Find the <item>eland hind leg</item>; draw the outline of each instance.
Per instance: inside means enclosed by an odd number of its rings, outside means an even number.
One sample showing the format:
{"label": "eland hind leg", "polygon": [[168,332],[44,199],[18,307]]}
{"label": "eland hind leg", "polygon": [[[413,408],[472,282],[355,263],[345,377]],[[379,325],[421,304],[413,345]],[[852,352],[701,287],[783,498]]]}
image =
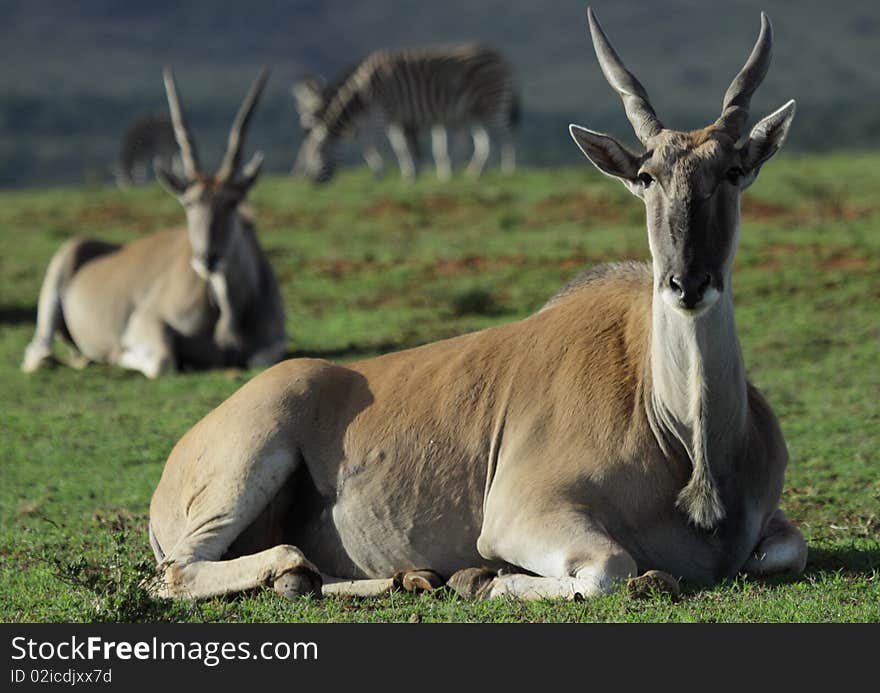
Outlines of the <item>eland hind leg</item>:
{"label": "eland hind leg", "polygon": [[[257,376],[192,428],[173,449],[152,499],[150,511],[150,542],[158,563],[157,580],[148,586],[160,596],[198,599],[272,586],[279,595],[290,598],[307,593],[320,593],[326,578],[326,594],[372,596],[398,589],[414,592],[430,590],[442,584],[441,577],[418,565],[385,579],[359,580],[352,578],[361,574],[347,554],[334,527],[323,521],[335,486],[337,464],[344,458],[342,442],[348,422],[372,402],[364,376],[320,360],[298,359],[281,363]],[[345,577],[322,577],[318,566],[305,557],[307,552],[316,556],[316,563]],[[332,420],[322,419],[321,411],[333,412]]]}
{"label": "eland hind leg", "polygon": [[[197,599],[271,586],[281,595],[289,598],[302,594],[320,592],[321,580],[317,569],[296,546],[278,542],[277,519],[286,515],[288,498],[287,484],[300,461],[297,452],[275,436],[264,437],[261,431],[253,436],[264,443],[249,451],[249,439],[245,432],[227,449],[215,449],[209,440],[220,433],[211,425],[210,415],[193,432],[207,434],[208,440],[182,441],[172,454],[168,464],[176,464],[175,454],[185,455],[186,461],[201,468],[162,478],[151,505],[151,541],[159,563],[157,584],[153,587],[160,596]],[[221,426],[228,435],[234,424],[227,421]],[[205,451],[201,459],[195,449],[201,446]]]}
{"label": "eland hind leg", "polygon": [[[281,596],[292,597],[306,593],[320,593],[322,581],[318,569],[292,541],[314,522],[323,502],[319,496],[332,493],[334,460],[341,459],[346,412],[352,417],[369,402],[358,376],[347,369],[318,360],[300,359],[283,362],[259,374],[198,423],[178,443],[170,455],[151,502],[150,516],[152,539],[159,566],[157,582],[151,587],[160,595],[196,599],[272,586]],[[305,460],[305,449],[326,456],[326,461],[310,469]],[[320,420],[319,411],[332,410],[337,415],[332,423]]]}
{"label": "eland hind leg", "polygon": [[[52,347],[54,336],[59,330],[68,337],[64,321],[62,302],[63,295],[72,278],[81,267],[91,260],[117,250],[119,245],[84,238],[74,238],[64,243],[52,258],[47,268],[38,299],[37,320],[34,336],[26,348],[21,368],[27,374],[53,362]],[[74,357],[72,365],[79,365],[80,361]]]}

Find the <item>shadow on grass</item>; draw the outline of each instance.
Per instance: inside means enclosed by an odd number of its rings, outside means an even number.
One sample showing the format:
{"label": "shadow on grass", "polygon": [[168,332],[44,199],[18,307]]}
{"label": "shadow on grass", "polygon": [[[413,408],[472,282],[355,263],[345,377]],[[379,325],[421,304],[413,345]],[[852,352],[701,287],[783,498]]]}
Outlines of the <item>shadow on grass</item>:
{"label": "shadow on grass", "polygon": [[35,306],[28,307],[22,306],[0,304],[0,324],[5,325],[15,325],[29,323],[35,323],[37,310]]}
{"label": "shadow on grass", "polygon": [[810,546],[806,570],[807,574],[823,572],[840,572],[847,575],[870,575],[875,571],[880,570],[880,541],[858,541],[843,545],[828,545]]}
{"label": "shadow on grass", "polygon": [[150,551],[145,549],[144,541],[147,519],[141,515],[132,516],[126,511],[95,515],[99,529],[91,538],[73,537],[68,534],[65,527],[44,516],[39,517],[62,532],[63,544],[47,543],[37,553],[37,563],[51,570],[56,580],[83,596],[73,619],[91,623],[140,623],[229,620],[222,604],[214,600],[213,609],[205,607],[205,602],[158,597],[150,592],[149,587],[161,587],[163,578]]}
{"label": "shadow on grass", "polygon": [[869,539],[858,539],[839,544],[831,542],[809,545],[808,550],[808,560],[804,573],[785,573],[762,576],[752,576],[742,573],[734,578],[726,579],[716,583],[691,583],[681,580],[681,599],[692,598],[704,592],[722,586],[729,587],[741,584],[752,583],[770,586],[779,586],[801,582],[812,576],[817,577],[824,573],[834,573],[851,578],[871,578],[880,568],[880,541]]}

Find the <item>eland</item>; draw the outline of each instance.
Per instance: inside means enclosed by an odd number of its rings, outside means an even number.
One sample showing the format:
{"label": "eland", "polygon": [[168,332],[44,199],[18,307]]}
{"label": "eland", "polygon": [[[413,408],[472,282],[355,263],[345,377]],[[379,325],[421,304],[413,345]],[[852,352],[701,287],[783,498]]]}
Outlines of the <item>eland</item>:
{"label": "eland", "polygon": [[609,593],[628,578],[662,577],[706,585],[744,572],[753,575],[802,571],[806,558],[806,543],[779,507],[788,452],[777,419],[761,394],[748,381],[735,327],[731,278],[738,233],[741,194],[785,141],[795,109],[792,101],[756,124],[744,138],[750,98],[769,68],[772,37],[770,22],[763,14],[757,44],[725,95],[721,116],[710,126],[693,132],[670,131],[660,123],[641,84],[621,63],[591,11],[589,25],[601,70],[620,96],[644,151],[634,154],[609,136],[572,125],[571,134],[593,165],[626,185],[646,206],[651,264],[613,264],[589,271],[524,320],[348,365],[302,359],[285,361],[257,376],[194,426],[172,450],[150,504],[150,541],[160,567],[151,588],[166,596],[198,598],[268,586],[287,598],[306,593],[380,593],[398,584],[417,588],[445,580],[462,593],[486,597],[563,598]]}
{"label": "eland", "polygon": [[21,369],[29,373],[53,361],[52,342],[56,332],[66,338],[76,353],[71,365],[99,362],[115,364],[153,378],[167,372],[188,367],[257,366],[274,364],[284,356],[286,345],[283,304],[272,269],[258,242],[253,221],[242,204],[261,171],[262,154],[258,152],[245,166],[240,165],[245,132],[269,74],[264,68],[251,87],[233,123],[220,170],[212,176],[201,171],[195,145],[182,110],[172,72],[166,68],[164,78],[174,133],[180,151],[184,173],[181,177],[159,160],[153,161],[158,179],[184,206],[188,228],[158,232],[123,246],[85,238],[73,238],[62,246],[50,261],[39,296],[35,335],[26,350]]}

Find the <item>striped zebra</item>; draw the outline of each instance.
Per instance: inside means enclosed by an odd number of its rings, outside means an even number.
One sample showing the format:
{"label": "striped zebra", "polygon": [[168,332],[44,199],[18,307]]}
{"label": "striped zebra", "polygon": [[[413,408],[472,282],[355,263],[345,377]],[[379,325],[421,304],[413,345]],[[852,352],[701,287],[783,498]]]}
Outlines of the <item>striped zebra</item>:
{"label": "striped zebra", "polygon": [[175,170],[180,168],[180,156],[170,117],[167,113],[141,115],[132,121],[123,136],[116,165],[113,170],[118,187],[123,187],[146,180],[148,171],[152,170],[153,160],[157,159],[167,168]]}
{"label": "striped zebra", "polygon": [[[310,131],[318,122],[328,102],[342,83],[350,77],[356,65],[338,74],[334,81],[328,85],[320,75],[307,75],[295,81],[291,89],[304,138],[308,137]],[[375,177],[379,177],[384,169],[384,160],[379,151],[379,131],[375,126],[371,127],[364,121],[357,127],[352,127],[343,135],[356,138],[361,146],[363,158]],[[417,143],[418,133],[414,132],[406,134],[413,143]],[[302,162],[292,170],[294,175],[302,173]]]}
{"label": "striped zebra", "polygon": [[363,132],[384,130],[397,157],[402,175],[410,180],[416,176],[417,133],[430,128],[433,154],[439,179],[447,179],[452,175],[446,128],[470,127],[475,150],[467,168],[468,174],[480,176],[490,153],[489,129],[498,130],[502,141],[502,169],[509,172],[515,167],[514,131],[518,123],[519,106],[511,67],[497,51],[480,45],[468,44],[451,47],[397,51],[378,51],[370,54],[323,92],[323,105],[314,113],[310,128],[300,148],[294,168],[317,182],[326,182],[334,174],[336,145],[340,138]]}

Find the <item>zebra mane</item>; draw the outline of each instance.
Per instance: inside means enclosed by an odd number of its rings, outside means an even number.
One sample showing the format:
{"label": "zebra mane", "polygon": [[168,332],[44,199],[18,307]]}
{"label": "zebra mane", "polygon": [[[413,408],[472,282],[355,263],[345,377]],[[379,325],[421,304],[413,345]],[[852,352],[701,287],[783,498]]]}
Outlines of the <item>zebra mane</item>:
{"label": "zebra mane", "polygon": [[351,120],[363,112],[367,106],[361,95],[361,90],[363,86],[370,78],[378,63],[374,59],[374,53],[357,62],[352,64],[337,74],[333,79],[323,90],[323,106],[316,115],[316,120],[322,124],[330,134],[337,136],[347,129]]}
{"label": "zebra mane", "polygon": [[340,89],[352,76],[364,60],[363,58],[345,67],[343,70],[336,73],[332,79],[322,86],[322,106],[316,115],[323,118],[329,104],[336,96]]}

